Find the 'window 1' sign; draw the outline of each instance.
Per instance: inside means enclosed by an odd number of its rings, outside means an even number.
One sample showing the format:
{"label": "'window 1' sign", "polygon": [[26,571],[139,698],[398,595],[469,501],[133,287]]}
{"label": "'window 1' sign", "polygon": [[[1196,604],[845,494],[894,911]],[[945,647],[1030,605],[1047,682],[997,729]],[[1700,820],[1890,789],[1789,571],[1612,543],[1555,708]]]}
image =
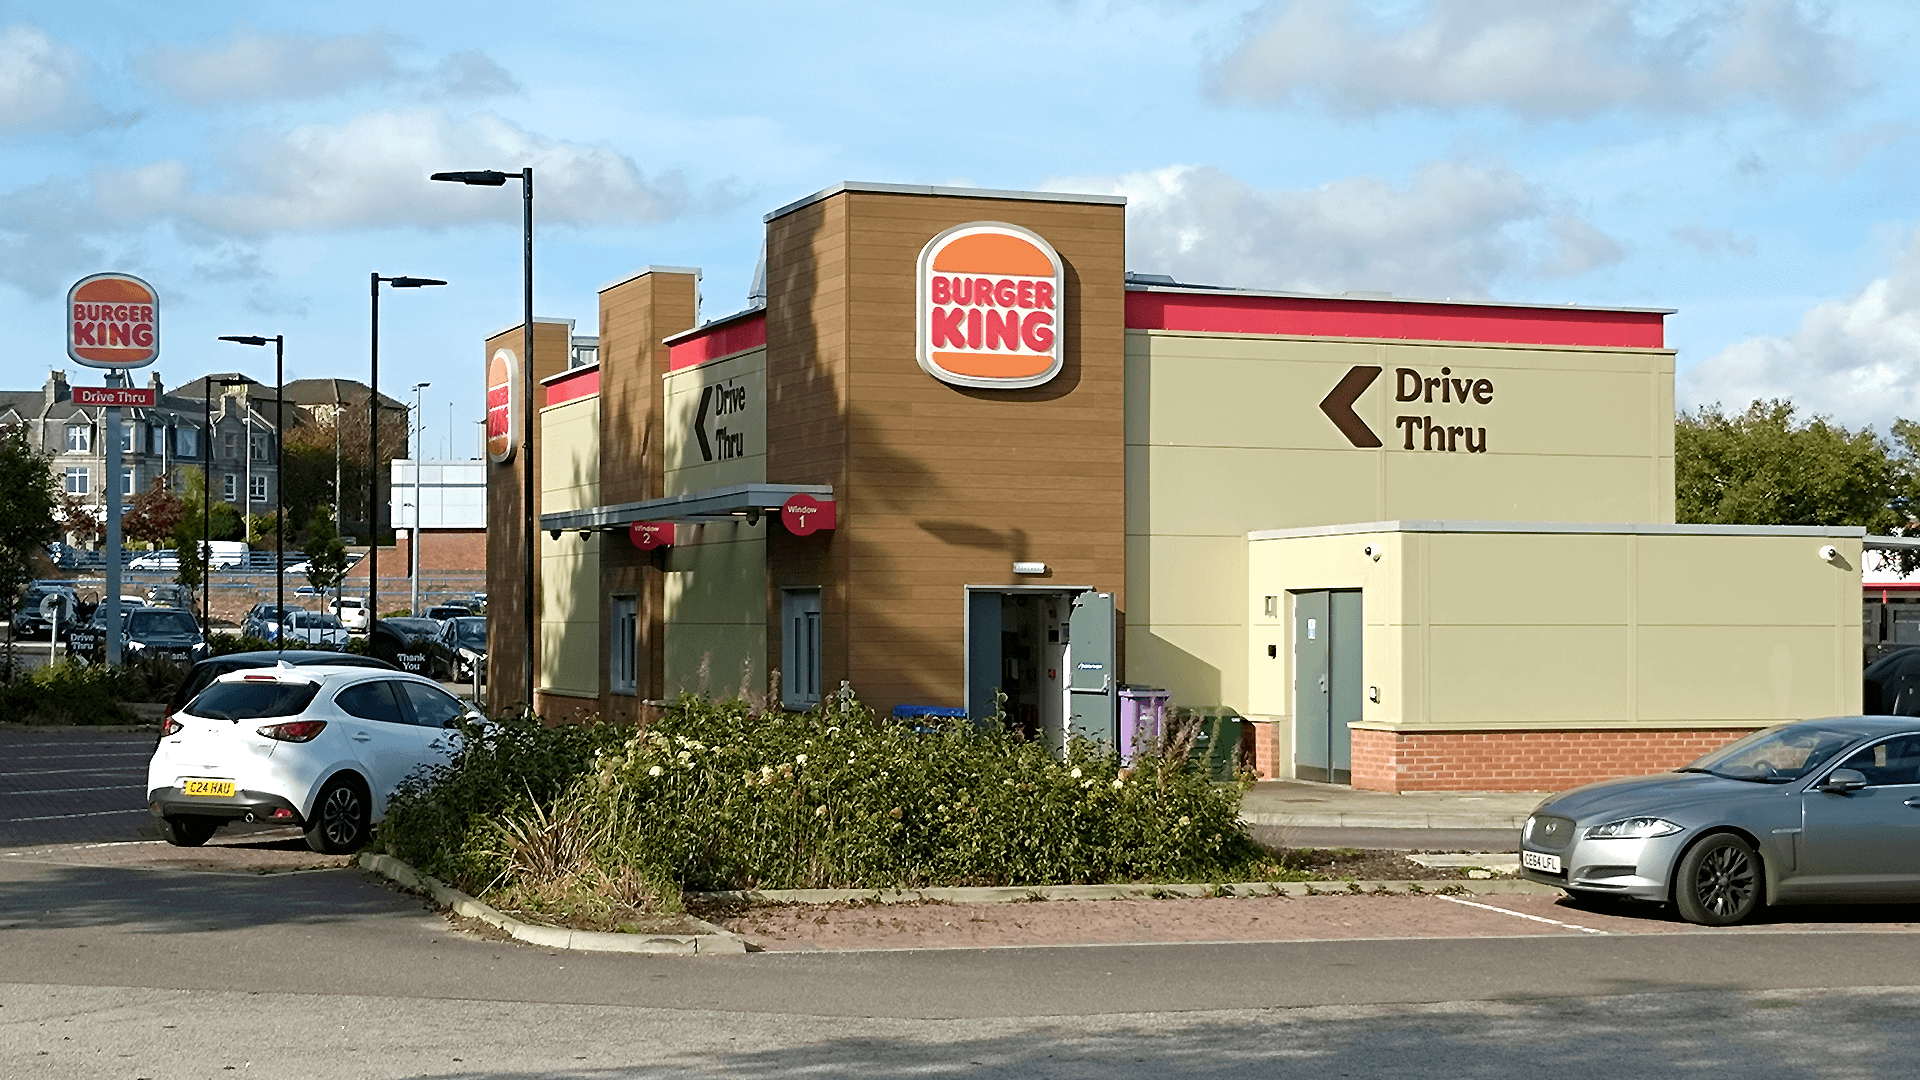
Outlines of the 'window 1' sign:
{"label": "'window 1' sign", "polygon": [[975,222],[951,228],[935,236],[923,249],[918,263],[918,362],[933,377],[957,386],[1008,389],[1042,385],[1059,373],[1063,362],[1064,272],[1059,256],[1045,239],[1019,226],[996,222]]}

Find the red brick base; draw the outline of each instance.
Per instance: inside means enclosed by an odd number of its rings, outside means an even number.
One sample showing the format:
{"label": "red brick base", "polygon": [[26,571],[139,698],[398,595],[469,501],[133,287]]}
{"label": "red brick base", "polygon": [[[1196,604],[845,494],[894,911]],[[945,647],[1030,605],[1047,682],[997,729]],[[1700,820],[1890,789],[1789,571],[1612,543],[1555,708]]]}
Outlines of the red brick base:
{"label": "red brick base", "polygon": [[1614,777],[1651,774],[1682,765],[1751,732],[1737,729],[1675,730],[1608,730],[1404,733],[1365,729],[1351,730],[1352,785],[1356,788],[1391,792],[1462,790],[1507,791],[1555,791]]}

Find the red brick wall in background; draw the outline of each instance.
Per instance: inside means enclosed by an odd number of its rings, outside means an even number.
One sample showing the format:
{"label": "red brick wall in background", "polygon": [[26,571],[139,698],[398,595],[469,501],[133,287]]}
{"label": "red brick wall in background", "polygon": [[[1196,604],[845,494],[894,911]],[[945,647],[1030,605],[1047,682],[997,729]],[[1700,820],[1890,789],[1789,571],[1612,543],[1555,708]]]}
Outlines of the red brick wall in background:
{"label": "red brick wall in background", "polygon": [[[424,577],[439,574],[484,574],[486,568],[487,538],[484,530],[430,530],[425,532],[421,549],[422,557],[421,573]],[[410,575],[411,544],[409,536],[401,535],[394,547],[382,547],[380,553],[381,582],[384,590],[389,579],[406,578]],[[348,582],[367,578],[366,560],[362,559],[349,568]]]}
{"label": "red brick wall in background", "polygon": [[1751,732],[1737,729],[1399,733],[1366,729],[1352,729],[1352,785],[1357,788],[1392,792],[1464,790],[1505,791],[1556,791],[1604,779],[1654,773],[1677,767]]}

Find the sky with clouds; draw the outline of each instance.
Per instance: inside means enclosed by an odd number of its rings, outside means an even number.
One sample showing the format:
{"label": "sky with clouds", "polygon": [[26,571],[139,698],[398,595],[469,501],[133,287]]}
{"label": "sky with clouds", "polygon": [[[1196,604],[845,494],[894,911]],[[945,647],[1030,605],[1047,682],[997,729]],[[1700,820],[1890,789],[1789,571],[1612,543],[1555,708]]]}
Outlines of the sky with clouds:
{"label": "sky with clouds", "polygon": [[33,387],[65,361],[60,299],[76,278],[111,268],[146,276],[163,294],[163,377],[170,386],[214,369],[272,377],[266,354],[215,340],[219,334],[287,334],[288,377],[365,376],[369,272],[448,278],[449,288],[386,294],[382,303],[382,387],[393,392],[425,380],[426,452],[476,453],[483,337],[519,319],[519,191],[428,183],[429,171],[536,168],[536,312],[594,327],[597,288],[648,264],[699,265],[709,318],[744,305],[767,210],[844,179],[1113,193],[1129,197],[1129,267],[1195,281],[1275,289],[1671,308],[1680,406],[1778,396],[1857,425],[1920,416],[1920,127],[1917,5],[1869,0],[1555,0],[973,0],[968,4],[743,2],[295,4],[0,3],[0,320],[16,344],[6,384]]}

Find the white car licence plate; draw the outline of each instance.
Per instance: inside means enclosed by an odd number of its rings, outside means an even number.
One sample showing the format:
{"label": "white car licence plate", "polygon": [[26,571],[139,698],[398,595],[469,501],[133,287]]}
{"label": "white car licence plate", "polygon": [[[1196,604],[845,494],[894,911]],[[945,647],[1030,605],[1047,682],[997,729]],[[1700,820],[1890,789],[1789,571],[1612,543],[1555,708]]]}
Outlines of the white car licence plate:
{"label": "white car licence plate", "polygon": [[1562,873],[1562,862],[1560,856],[1524,850],[1520,853],[1522,865],[1527,868],[1549,873]]}

